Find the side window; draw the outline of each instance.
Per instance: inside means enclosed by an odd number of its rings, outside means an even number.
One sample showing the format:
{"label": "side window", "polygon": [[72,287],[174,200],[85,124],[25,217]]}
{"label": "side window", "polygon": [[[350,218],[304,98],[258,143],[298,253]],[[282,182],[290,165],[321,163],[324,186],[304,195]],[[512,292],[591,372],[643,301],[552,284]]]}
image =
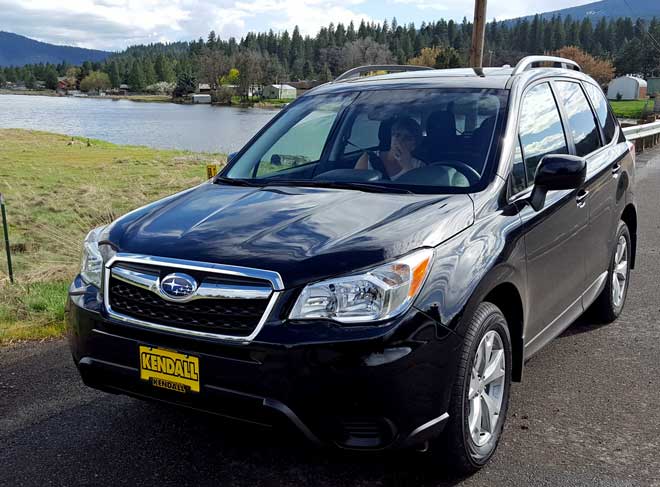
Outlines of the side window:
{"label": "side window", "polygon": [[525,164],[524,163],[520,142],[518,139],[514,152],[514,157],[511,178],[511,186],[512,194],[518,193],[524,190],[528,185],[526,178]]}
{"label": "side window", "polygon": [[612,140],[616,131],[616,122],[610,110],[608,110],[608,104],[602,91],[597,87],[589,83],[584,83],[584,86],[589,97],[596,111],[599,123],[605,136],[604,144],[609,144]]}
{"label": "side window", "polygon": [[565,81],[557,81],[556,85],[558,89],[558,95],[564,106],[568,117],[568,125],[572,134],[577,156],[585,156],[596,150],[600,147],[600,140],[593,112],[581,87],[578,83]]}
{"label": "side window", "polygon": [[345,154],[353,152],[357,150],[363,150],[377,147],[380,145],[378,134],[381,123],[381,120],[370,119],[367,112],[363,111],[356,116],[351,128],[351,132],[344,150]]}
{"label": "side window", "polygon": [[326,140],[340,108],[340,105],[335,103],[320,106],[299,121],[286,132],[262,157],[258,169],[257,176],[263,176],[274,173],[300,165],[319,160]]}
{"label": "side window", "polygon": [[519,134],[522,152],[527,170],[528,181],[533,182],[535,175],[536,169],[543,156],[550,154],[567,154],[568,150],[559,112],[550,87],[548,83],[542,83],[535,86],[526,93],[522,102],[519,126]]}

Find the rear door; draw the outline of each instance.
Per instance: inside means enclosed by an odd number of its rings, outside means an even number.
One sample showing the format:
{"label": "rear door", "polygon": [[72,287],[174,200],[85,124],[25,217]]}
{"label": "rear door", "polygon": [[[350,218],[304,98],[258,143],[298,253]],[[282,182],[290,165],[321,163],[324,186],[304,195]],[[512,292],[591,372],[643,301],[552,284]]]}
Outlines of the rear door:
{"label": "rear door", "polygon": [[[526,355],[531,355],[583,312],[581,296],[584,289],[585,273],[584,262],[587,250],[584,242],[588,221],[588,209],[585,201],[577,200],[580,189],[574,190],[548,191],[544,208],[537,212],[529,204],[520,205],[520,213],[525,229],[525,244],[527,256],[528,304],[528,323],[525,331]],[[530,87],[523,96],[519,120],[519,148],[515,153],[521,160],[518,164],[514,163],[513,175],[514,181],[524,171],[526,189],[520,194],[524,197],[531,188],[537,167],[544,155],[551,154],[566,154],[570,151],[559,110],[549,82],[543,82]],[[519,181],[515,186],[523,186]]]}

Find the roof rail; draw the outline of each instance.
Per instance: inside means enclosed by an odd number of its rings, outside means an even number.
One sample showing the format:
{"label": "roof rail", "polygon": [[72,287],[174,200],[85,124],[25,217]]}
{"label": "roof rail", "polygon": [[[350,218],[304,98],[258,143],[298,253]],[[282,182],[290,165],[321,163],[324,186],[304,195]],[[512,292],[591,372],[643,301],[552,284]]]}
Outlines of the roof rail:
{"label": "roof rail", "polygon": [[512,76],[534,67],[534,64],[543,63],[553,63],[552,67],[557,68],[569,69],[578,71],[582,71],[578,63],[570,59],[552,56],[539,55],[537,56],[527,56],[521,59],[516,65],[512,73]]}
{"label": "roof rail", "polygon": [[359,77],[363,73],[378,71],[401,72],[427,70],[431,70],[434,69],[426,66],[406,65],[367,65],[350,69],[333,80],[333,82],[337,82]]}

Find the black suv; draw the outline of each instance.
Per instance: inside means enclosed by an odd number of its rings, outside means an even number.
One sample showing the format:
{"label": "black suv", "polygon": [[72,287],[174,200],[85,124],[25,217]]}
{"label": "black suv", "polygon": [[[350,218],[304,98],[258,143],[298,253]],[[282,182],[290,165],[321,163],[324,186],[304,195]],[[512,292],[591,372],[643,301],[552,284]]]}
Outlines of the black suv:
{"label": "black suv", "polygon": [[264,424],[288,423],[315,444],[366,450],[411,447],[440,451],[458,469],[469,472],[485,464],[496,449],[506,416],[511,381],[521,381],[524,363],[591,306],[606,321],[614,320],[622,310],[635,257],[637,215],[634,200],[634,154],[598,85],[570,59],[528,56],[514,68],[427,70],[389,67],[403,72],[366,77],[358,74],[383,67],[358,68],[300,97],[272,120],[212,180],[129,213],[109,225],[91,231],[85,241],[82,268],[69,290],[68,316],[72,354],[85,384],[106,391],[163,401]]}

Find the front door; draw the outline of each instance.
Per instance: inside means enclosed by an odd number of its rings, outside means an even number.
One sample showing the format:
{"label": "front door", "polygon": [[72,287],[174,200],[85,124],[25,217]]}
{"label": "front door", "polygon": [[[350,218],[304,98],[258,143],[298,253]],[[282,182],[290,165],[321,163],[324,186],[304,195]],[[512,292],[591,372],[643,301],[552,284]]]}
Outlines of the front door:
{"label": "front door", "polygon": [[[588,250],[584,244],[588,223],[588,199],[584,197],[584,187],[573,190],[549,191],[543,209],[535,212],[528,203],[520,207],[520,215],[524,225],[527,260],[528,318],[525,332],[526,356],[531,355],[583,312],[581,297],[584,290],[585,272],[585,260]],[[522,100],[519,127],[520,156],[525,164],[527,187],[532,185],[538,164],[546,154],[569,154],[569,146],[565,135],[559,110],[549,83],[544,82],[535,85],[526,92]]]}

